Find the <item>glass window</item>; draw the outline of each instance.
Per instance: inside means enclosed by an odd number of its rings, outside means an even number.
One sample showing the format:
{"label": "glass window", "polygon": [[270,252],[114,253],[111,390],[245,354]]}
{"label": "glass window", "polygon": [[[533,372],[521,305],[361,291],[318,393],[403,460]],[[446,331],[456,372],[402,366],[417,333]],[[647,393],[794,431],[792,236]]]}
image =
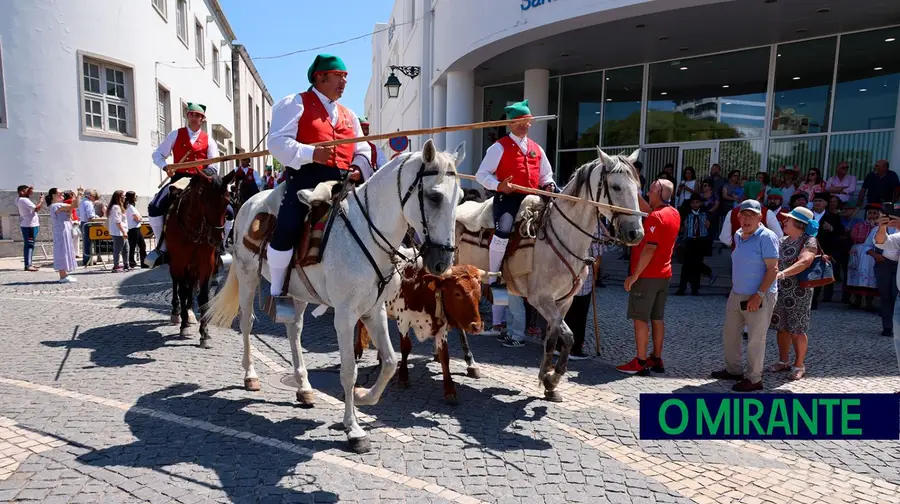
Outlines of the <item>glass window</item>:
{"label": "glass window", "polygon": [[562,77],[562,94],[559,123],[560,133],[560,149],[586,148],[599,146],[600,120],[603,85],[603,72],[594,72],[583,74]]}
{"label": "glass window", "polygon": [[842,36],[841,40],[834,108],[833,131],[846,131],[890,128],[894,128],[900,73],[900,26],[888,29],[858,33]]}
{"label": "glass window", "polygon": [[129,131],[130,119],[134,111],[129,95],[133,84],[131,71],[99,60],[90,60],[84,58],[81,77],[85,87],[82,92],[82,101],[84,105],[84,127],[102,132],[133,136]]}
{"label": "glass window", "polygon": [[200,66],[205,66],[205,49],[204,38],[203,25],[201,25],[199,21],[195,21],[195,57],[197,61],[202,65]]}
{"label": "glass window", "polygon": [[176,33],[180,40],[186,44],[188,40],[187,33],[187,9],[186,0],[176,0]]}
{"label": "glass window", "polygon": [[829,177],[835,173],[835,168],[839,162],[846,161],[849,165],[849,173],[856,176],[860,184],[867,174],[872,171],[875,162],[881,159],[890,160],[892,151],[892,143],[895,131],[884,131],[879,132],[832,135],[829,150],[829,168],[824,176]]}
{"label": "glass window", "polygon": [[773,135],[791,135],[823,132],[828,131],[829,98],[834,71],[834,63],[836,44],[836,38],[825,38],[777,46],[774,106],[774,112],[771,126]]}
{"label": "glass window", "polygon": [[559,152],[558,159],[558,164],[555,171],[555,179],[561,188],[565,186],[574,171],[581,166],[593,160],[597,159],[597,151],[595,147],[591,149],[574,151],[567,151]]}
{"label": "glass window", "polygon": [[646,139],[648,143],[661,143],[751,137],[760,137],[765,124],[765,113],[770,50],[766,47],[750,50],[654,64],[650,65],[648,109]]}
{"label": "glass window", "polygon": [[[484,109],[483,116],[483,121],[501,120],[506,118],[504,110],[506,106],[524,99],[524,83],[516,83],[497,86],[484,87],[483,104]],[[507,133],[506,127],[500,127],[498,128],[486,128],[482,130],[482,155],[495,142]]]}
{"label": "glass window", "polygon": [[[746,177],[749,179],[755,179],[757,173],[762,171],[762,162],[764,142],[763,138],[754,140],[740,140],[721,142],[719,145],[719,163],[725,173],[732,170],[740,170],[742,177]],[[709,167],[707,166],[703,176],[708,176],[709,172]]]}
{"label": "glass window", "polygon": [[[556,146],[558,129],[557,120],[546,121],[547,129],[547,134],[546,143],[543,147],[551,164],[555,167]],[[559,115],[559,87],[560,77],[555,77],[550,79],[548,102],[548,114],[553,115]]]}
{"label": "glass window", "polygon": [[639,143],[643,76],[643,66],[638,66],[605,71],[605,98],[603,110],[603,136],[601,145],[608,146],[636,145]]}
{"label": "glass window", "polygon": [[791,167],[796,167],[800,174],[800,180],[804,180],[807,172],[810,168],[822,168],[825,162],[826,142],[826,137],[823,135],[804,138],[774,139],[770,141],[768,171],[776,172],[780,166]]}

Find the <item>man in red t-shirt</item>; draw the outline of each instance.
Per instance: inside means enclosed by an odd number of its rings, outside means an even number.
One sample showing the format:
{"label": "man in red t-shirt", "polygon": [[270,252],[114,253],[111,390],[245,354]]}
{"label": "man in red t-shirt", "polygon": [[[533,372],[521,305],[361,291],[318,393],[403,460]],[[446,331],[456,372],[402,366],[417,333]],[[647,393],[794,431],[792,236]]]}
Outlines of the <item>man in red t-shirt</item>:
{"label": "man in red t-shirt", "polygon": [[[637,356],[629,362],[617,367],[619,371],[629,374],[646,374],[648,370],[663,373],[665,368],[661,357],[664,337],[664,313],[672,271],[671,261],[674,247],[680,228],[680,213],[666,202],[671,200],[674,187],[670,180],[660,179],[652,183],[648,191],[649,204],[640,199],[642,211],[651,211],[643,223],[644,237],[640,244],[631,250],[630,276],[625,280],[624,287],[629,294],[628,317],[633,320],[637,350]],[[648,356],[647,351],[651,324],[653,337],[653,353]]]}

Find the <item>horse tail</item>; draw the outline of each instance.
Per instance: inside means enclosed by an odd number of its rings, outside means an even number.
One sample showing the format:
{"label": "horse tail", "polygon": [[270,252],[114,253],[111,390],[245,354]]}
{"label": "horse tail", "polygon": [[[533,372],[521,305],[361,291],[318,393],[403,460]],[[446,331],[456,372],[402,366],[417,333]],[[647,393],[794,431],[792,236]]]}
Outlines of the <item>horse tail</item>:
{"label": "horse tail", "polygon": [[207,311],[204,317],[207,321],[215,326],[230,328],[234,319],[238,314],[240,306],[239,287],[239,281],[237,272],[238,264],[232,264],[229,270],[225,284],[215,296],[210,301],[207,306]]}

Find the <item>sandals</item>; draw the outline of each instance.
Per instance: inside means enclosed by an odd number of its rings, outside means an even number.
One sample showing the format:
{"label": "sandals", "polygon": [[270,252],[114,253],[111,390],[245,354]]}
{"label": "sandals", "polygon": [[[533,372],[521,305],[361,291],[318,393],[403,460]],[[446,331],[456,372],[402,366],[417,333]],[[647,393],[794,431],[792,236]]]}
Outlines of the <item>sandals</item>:
{"label": "sandals", "polygon": [[786,362],[779,361],[774,364],[770,365],[766,370],[769,372],[780,372],[789,370],[793,367]]}
{"label": "sandals", "polygon": [[791,373],[789,377],[790,380],[798,380],[804,377],[806,373],[806,368],[804,367],[799,368],[792,366],[791,369]]}

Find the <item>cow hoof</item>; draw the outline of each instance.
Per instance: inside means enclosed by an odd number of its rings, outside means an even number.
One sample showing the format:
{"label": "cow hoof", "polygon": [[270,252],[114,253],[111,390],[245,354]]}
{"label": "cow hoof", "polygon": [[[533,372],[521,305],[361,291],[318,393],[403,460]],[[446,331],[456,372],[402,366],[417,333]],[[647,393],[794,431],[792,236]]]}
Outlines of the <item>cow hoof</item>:
{"label": "cow hoof", "polygon": [[210,338],[205,338],[200,340],[199,347],[202,349],[211,349]]}
{"label": "cow hoof", "polygon": [[170,322],[173,324],[179,324],[180,322],[180,315],[177,313],[173,313],[172,315],[171,313]]}
{"label": "cow hoof", "polygon": [[296,393],[296,398],[299,403],[303,406],[308,407],[313,407],[315,403],[315,395],[314,391],[310,390],[303,390],[305,391],[298,390]]}
{"label": "cow hoof", "polygon": [[250,391],[260,391],[261,389],[260,382],[258,378],[245,378],[244,382],[245,390]]}
{"label": "cow hoof", "polygon": [[454,393],[452,394],[445,394],[445,401],[448,405],[455,406],[459,405],[459,401],[458,396]]}
{"label": "cow hoof", "polygon": [[549,401],[558,403],[563,402],[563,398],[561,394],[557,391],[553,390],[548,390],[544,392],[545,399]]}
{"label": "cow hoof", "polygon": [[360,438],[354,438],[348,439],[348,446],[351,452],[359,454],[367,453],[371,451],[371,442],[368,436]]}
{"label": "cow hoof", "polygon": [[479,379],[481,378],[481,374],[479,368],[475,367],[468,367],[467,370],[467,377],[475,379]]}
{"label": "cow hoof", "polygon": [[192,325],[197,324],[197,320],[195,315],[193,311],[189,309],[188,314],[188,324]]}

